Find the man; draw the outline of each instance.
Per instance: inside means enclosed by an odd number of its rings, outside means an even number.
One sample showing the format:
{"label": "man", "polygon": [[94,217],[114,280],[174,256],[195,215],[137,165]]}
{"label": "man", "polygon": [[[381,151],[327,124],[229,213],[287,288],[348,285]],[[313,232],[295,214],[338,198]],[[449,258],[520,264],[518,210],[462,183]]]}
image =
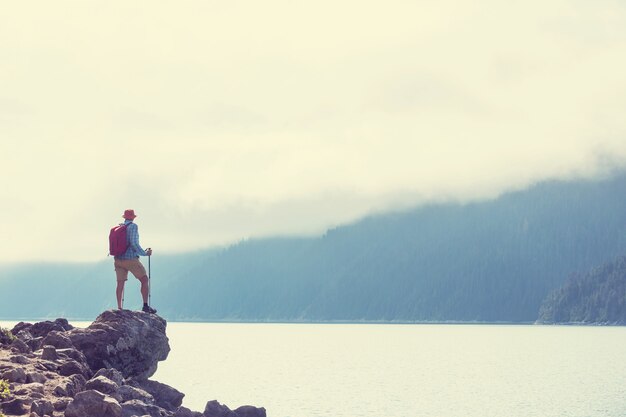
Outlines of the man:
{"label": "man", "polygon": [[151,256],[152,250],[149,248],[145,250],[140,246],[139,241],[138,226],[132,221],[137,217],[132,209],[127,209],[124,213],[123,217],[125,220],[128,247],[125,253],[115,257],[114,265],[117,278],[117,285],[116,292],[118,308],[122,310],[122,301],[125,283],[127,280],[129,270],[141,283],[141,293],[143,300],[143,306],[142,311],[149,313],[156,313],[156,310],[152,308],[148,305],[149,291],[149,279],[145,269],[139,260],[139,256]]}

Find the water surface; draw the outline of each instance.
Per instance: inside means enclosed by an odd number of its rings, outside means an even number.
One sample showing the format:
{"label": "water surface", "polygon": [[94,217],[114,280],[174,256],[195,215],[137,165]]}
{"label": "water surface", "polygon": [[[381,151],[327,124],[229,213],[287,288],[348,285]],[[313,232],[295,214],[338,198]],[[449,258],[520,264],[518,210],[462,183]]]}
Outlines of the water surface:
{"label": "water surface", "polygon": [[[184,405],[202,412],[207,400],[217,399],[233,408],[245,404],[267,407],[269,417],[540,417],[552,416],[575,417],[624,417],[626,411],[626,327],[458,325],[288,324],[246,324],[169,323],[167,330],[172,350],[167,361],[161,363],[153,379],[169,384],[186,393]],[[16,323],[3,321],[0,326],[11,328]],[[89,324],[84,322],[71,322],[81,328]]]}
{"label": "water surface", "polygon": [[225,324],[169,323],[168,330],[172,351],[168,360],[160,365],[154,378],[174,386],[187,394],[183,405],[202,412],[207,399],[217,399],[233,408],[244,403],[267,407],[269,417],[419,417],[465,417],[626,416],[626,327],[458,325],[368,325],[346,324]]}

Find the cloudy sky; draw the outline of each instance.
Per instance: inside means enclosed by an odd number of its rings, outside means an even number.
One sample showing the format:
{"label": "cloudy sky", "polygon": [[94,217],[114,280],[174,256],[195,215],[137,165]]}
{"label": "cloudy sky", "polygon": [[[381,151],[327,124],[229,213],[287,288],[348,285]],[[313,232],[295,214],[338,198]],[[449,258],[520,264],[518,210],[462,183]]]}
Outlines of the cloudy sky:
{"label": "cloudy sky", "polygon": [[626,163],[626,7],[622,1],[471,1],[255,0],[160,2],[136,1],[45,1],[7,2],[0,8],[0,262],[31,260],[88,261],[106,259],[108,232],[127,207],[137,210],[142,244],[155,248],[155,254],[224,244],[255,236],[316,233],[367,214],[406,207],[430,200],[466,200],[486,198],[548,178],[591,177]]}

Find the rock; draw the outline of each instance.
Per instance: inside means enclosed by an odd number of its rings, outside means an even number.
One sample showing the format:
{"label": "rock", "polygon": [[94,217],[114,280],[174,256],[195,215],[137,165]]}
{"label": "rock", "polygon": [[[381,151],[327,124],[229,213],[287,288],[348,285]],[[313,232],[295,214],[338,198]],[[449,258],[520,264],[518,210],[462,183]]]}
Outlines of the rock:
{"label": "rock", "polygon": [[110,369],[102,368],[95,373],[94,378],[99,376],[103,376],[109,379],[114,382],[119,386],[121,386],[124,384],[124,380],[123,376],[120,372],[115,369]]}
{"label": "rock", "polygon": [[18,334],[23,331],[28,331],[33,326],[31,323],[19,322],[19,323],[15,325],[11,331],[12,333],[13,334],[19,337]]}
{"label": "rock", "polygon": [[118,391],[123,403],[132,400],[139,400],[146,404],[155,404],[155,400],[153,396],[149,393],[139,388],[134,387],[130,385],[123,385],[119,387]]}
{"label": "rock", "polygon": [[246,405],[238,408],[234,410],[235,414],[239,417],[266,417],[266,412],[265,408],[258,408],[250,405]]}
{"label": "rock", "polygon": [[95,390],[108,395],[114,398],[118,401],[120,401],[121,397],[118,392],[119,388],[118,384],[112,381],[104,376],[98,376],[88,381],[85,385],[85,389],[90,390]]}
{"label": "rock", "polygon": [[11,341],[12,343],[12,338],[0,328],[0,345],[10,345]]}
{"label": "rock", "polygon": [[56,411],[64,411],[72,400],[72,398],[70,398],[64,397],[66,398],[61,398],[55,401],[54,400],[53,406]]}
{"label": "rock", "polygon": [[259,408],[247,405],[240,407],[235,410],[231,410],[225,405],[224,405],[214,400],[208,402],[203,413],[204,417],[266,417],[266,410],[263,408]]}
{"label": "rock", "polygon": [[76,394],[85,390],[86,380],[84,376],[80,374],[75,374],[70,377],[65,387],[69,396],[74,397]]}
{"label": "rock", "polygon": [[125,378],[146,379],[153,375],[157,368],[157,363],[167,358],[170,349],[168,339],[165,334],[166,321],[157,315],[126,310],[111,310],[103,312],[87,329],[76,328],[67,333],[74,346],[84,353],[92,370],[98,370],[102,368],[114,368],[120,371]]}
{"label": "rock", "polygon": [[73,348],[71,340],[66,336],[64,332],[54,331],[50,331],[44,338],[41,343],[45,346],[46,345],[50,345],[60,349],[67,348]]}
{"label": "rock", "polygon": [[44,385],[40,383],[31,383],[27,384],[24,384],[20,386],[16,389],[14,390],[14,394],[18,396],[28,395],[34,392],[36,392],[42,394],[44,393]]}
{"label": "rock", "polygon": [[24,365],[24,364],[28,364],[30,362],[26,356],[20,355],[14,355],[16,356],[12,356],[10,359],[11,362]]}
{"label": "rock", "polygon": [[62,332],[66,330],[61,324],[57,322],[47,321],[42,321],[44,322],[39,322],[32,325],[28,330],[34,338],[47,336],[49,332],[54,331],[60,331]]}
{"label": "rock", "polygon": [[[170,347],[165,332],[166,323],[161,317],[140,312],[114,310],[105,312],[87,329],[73,329],[66,320],[60,319],[33,324],[21,323],[16,326],[18,343],[0,347],[0,378],[10,381],[11,396],[0,403],[0,411],[8,416],[51,417],[182,417],[266,417],[265,409],[245,406],[232,410],[216,401],[208,402],[204,413],[195,412],[181,406],[184,394],[167,385],[147,379],[155,372],[158,362],[167,358]],[[95,376],[87,381],[95,372]]]}
{"label": "rock", "polygon": [[165,384],[155,381],[148,380],[144,381],[131,380],[127,382],[133,386],[141,389],[147,392],[154,397],[156,404],[157,405],[169,411],[176,411],[177,408],[181,406],[185,394]]}
{"label": "rock", "polygon": [[25,342],[30,348],[33,352],[34,351],[41,349],[43,337],[39,337],[35,338],[32,338]]}
{"label": "rock", "polygon": [[65,397],[69,395],[68,391],[66,387],[68,386],[64,385],[57,385],[53,390],[53,394],[59,397]]}
{"label": "rock", "polygon": [[44,394],[37,392],[31,392],[29,396],[29,397],[31,400],[35,400],[44,398]]}
{"label": "rock", "polygon": [[22,383],[26,383],[26,372],[21,368],[15,368],[7,370],[0,375],[0,379],[3,379],[9,382]]}
{"label": "rock", "polygon": [[36,369],[46,372],[47,371],[52,371],[56,372],[57,371],[59,367],[57,364],[50,362],[38,362],[34,365]]}
{"label": "rock", "polygon": [[77,393],[73,400],[67,406],[65,413],[65,417],[121,417],[122,413],[122,409],[119,403],[114,399],[104,394],[94,390],[89,390]]}
{"label": "rock", "polygon": [[142,416],[147,415],[151,417],[161,417],[166,414],[165,410],[164,410],[159,407],[154,405],[146,404],[139,400],[132,400],[125,402],[121,405],[122,409],[122,417]]}
{"label": "rock", "polygon": [[8,401],[0,402],[0,409],[4,412],[9,415],[22,415],[27,413],[29,409],[29,402],[31,401],[26,398],[22,397],[16,397]]}
{"label": "rock", "polygon": [[16,334],[17,338],[23,342],[29,347],[31,352],[41,349],[41,342],[43,339],[43,337],[33,337],[28,330],[23,330]]}
{"label": "rock", "polygon": [[76,374],[66,379],[57,385],[53,390],[54,395],[61,397],[74,397],[78,393],[85,390],[86,381],[84,377],[80,374]]}
{"label": "rock", "polygon": [[50,401],[44,400],[33,401],[31,405],[31,412],[37,413],[40,416],[52,416],[55,409],[54,409],[53,405]]}
{"label": "rock", "polygon": [[27,354],[28,353],[32,352],[32,350],[30,346],[20,339],[17,338],[12,341],[10,346],[14,348],[21,353]]}
{"label": "rock", "polygon": [[44,344],[41,356],[42,359],[51,361],[55,361],[59,359],[55,346],[45,345]]}
{"label": "rock", "polygon": [[195,412],[190,410],[190,409],[180,406],[176,411],[173,416],[174,417],[203,417],[203,414],[199,412]]}
{"label": "rock", "polygon": [[203,415],[206,417],[237,417],[237,415],[225,405],[221,404],[215,400],[207,402]]}
{"label": "rock", "polygon": [[17,336],[19,332],[25,331],[29,332],[33,337],[46,336],[51,330],[60,331],[67,331],[75,328],[69,324],[67,320],[63,318],[57,318],[54,322],[48,321],[40,322],[35,324],[24,322],[20,322],[14,326],[11,332]]}
{"label": "rock", "polygon": [[63,349],[57,349],[57,354],[65,358],[70,358],[78,362],[87,366],[88,366],[87,361],[85,355],[76,349],[74,348],[67,348]]}
{"label": "rock", "polygon": [[44,384],[47,380],[46,376],[41,373],[37,372],[29,372],[28,374],[27,372],[26,382],[29,383],[37,383]]}
{"label": "rock", "polygon": [[69,360],[61,365],[59,368],[59,374],[65,376],[69,376],[73,375],[78,374],[82,375],[86,377],[90,377],[91,373],[89,369],[84,365],[79,363],[74,360]]}
{"label": "rock", "polygon": [[54,322],[59,325],[66,331],[68,331],[74,329],[74,326],[70,325],[67,319],[63,318],[57,318]]}

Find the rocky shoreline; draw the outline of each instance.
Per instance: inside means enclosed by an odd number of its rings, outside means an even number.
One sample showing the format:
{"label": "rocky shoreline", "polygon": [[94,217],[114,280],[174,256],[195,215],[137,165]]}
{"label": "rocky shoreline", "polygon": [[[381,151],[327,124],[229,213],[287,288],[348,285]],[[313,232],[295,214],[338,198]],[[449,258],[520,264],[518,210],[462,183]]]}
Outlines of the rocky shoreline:
{"label": "rocky shoreline", "polygon": [[156,371],[158,362],[166,359],[170,350],[169,341],[166,335],[166,320],[156,315],[126,310],[110,310],[103,312],[87,329],[75,328],[64,319],[34,323],[19,323],[8,334],[0,333],[0,384],[3,380],[8,383],[9,393],[0,397],[0,415],[39,417],[266,417],[266,409],[252,406],[243,406],[234,410],[214,400],[208,401],[203,412],[192,411],[182,406],[183,393],[165,384],[149,379]]}

